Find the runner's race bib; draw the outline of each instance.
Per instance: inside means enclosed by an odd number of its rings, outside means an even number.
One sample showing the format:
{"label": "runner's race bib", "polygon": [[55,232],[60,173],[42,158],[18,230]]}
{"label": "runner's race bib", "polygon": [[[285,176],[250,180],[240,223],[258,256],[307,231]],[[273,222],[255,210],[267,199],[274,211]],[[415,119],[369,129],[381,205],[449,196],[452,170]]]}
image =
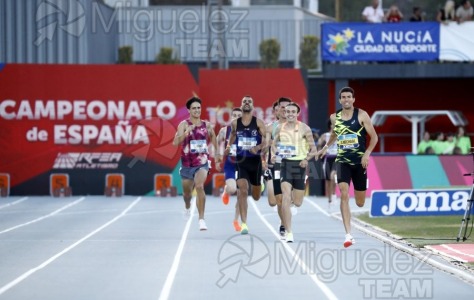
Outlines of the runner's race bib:
{"label": "runner's race bib", "polygon": [[257,141],[255,137],[239,137],[238,140],[238,145],[239,149],[245,150],[249,150],[257,145]]}
{"label": "runner's race bib", "polygon": [[191,140],[190,143],[191,153],[207,153],[208,149],[207,148],[207,144],[206,140]]}
{"label": "runner's race bib", "polygon": [[342,135],[338,136],[338,145],[340,149],[351,149],[358,148],[359,146],[358,138],[356,134],[344,134],[346,135]]}
{"label": "runner's race bib", "polygon": [[281,157],[282,158],[288,158],[296,156],[296,147],[292,145],[284,145],[278,144],[277,147],[277,151],[276,155]]}
{"label": "runner's race bib", "polygon": [[235,157],[237,152],[237,146],[234,144],[232,144],[230,148],[229,156]]}

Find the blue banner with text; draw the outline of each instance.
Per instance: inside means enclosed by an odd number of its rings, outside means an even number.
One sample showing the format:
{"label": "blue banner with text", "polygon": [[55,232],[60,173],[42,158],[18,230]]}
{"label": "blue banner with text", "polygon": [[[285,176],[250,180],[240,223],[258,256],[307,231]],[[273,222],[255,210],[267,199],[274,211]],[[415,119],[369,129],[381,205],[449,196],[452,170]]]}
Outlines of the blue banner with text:
{"label": "blue banner with text", "polygon": [[433,22],[403,22],[401,23],[384,23],[380,24],[358,23],[326,23],[322,24],[322,39],[321,44],[323,61],[431,61],[439,58],[440,40],[440,27],[439,23]]}
{"label": "blue banner with text", "polygon": [[470,190],[456,189],[450,190],[413,190],[373,191],[370,215],[372,217],[397,216],[416,216],[439,215],[455,215],[464,214],[467,206],[467,202],[470,197]]}

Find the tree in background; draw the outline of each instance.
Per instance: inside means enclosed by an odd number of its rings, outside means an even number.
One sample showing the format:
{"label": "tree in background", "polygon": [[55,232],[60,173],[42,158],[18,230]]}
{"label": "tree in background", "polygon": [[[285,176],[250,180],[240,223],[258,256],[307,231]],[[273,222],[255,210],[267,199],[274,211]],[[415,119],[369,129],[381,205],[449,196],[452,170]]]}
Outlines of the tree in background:
{"label": "tree in background", "polygon": [[315,69],[318,67],[316,57],[317,59],[317,53],[318,45],[320,41],[319,38],[313,35],[307,35],[303,37],[303,40],[300,45],[299,63],[301,68],[306,69]]}
{"label": "tree in background", "polygon": [[280,51],[281,49],[280,44],[277,39],[272,38],[272,39],[263,40],[260,44],[259,49],[259,51],[261,59],[261,67],[264,68],[278,68],[279,64],[279,59]]}
{"label": "tree in background", "polygon": [[121,64],[133,64],[133,47],[131,46],[123,46],[119,48],[118,53],[118,63]]}
{"label": "tree in background", "polygon": [[167,47],[162,47],[160,50],[159,54],[156,56],[156,60],[155,60],[157,64],[180,64],[181,62],[177,57],[177,55],[173,55],[173,51],[174,52],[173,48]]}

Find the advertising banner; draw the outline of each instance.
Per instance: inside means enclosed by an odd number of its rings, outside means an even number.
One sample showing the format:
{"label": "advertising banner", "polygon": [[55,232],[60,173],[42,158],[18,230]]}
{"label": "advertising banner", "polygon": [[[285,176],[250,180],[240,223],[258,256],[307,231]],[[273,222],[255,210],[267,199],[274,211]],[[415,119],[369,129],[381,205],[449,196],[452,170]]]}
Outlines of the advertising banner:
{"label": "advertising banner", "polygon": [[403,216],[417,216],[440,215],[460,215],[464,214],[470,194],[470,190],[466,189],[449,189],[445,190],[394,190],[372,191],[372,201],[370,215],[372,217]]}
{"label": "advertising banner", "polygon": [[154,191],[154,178],[157,173],[174,173],[173,185],[180,187],[180,179],[177,171],[180,165],[180,147],[174,147],[172,143],[178,124],[190,116],[184,102],[192,96],[198,96],[203,100],[201,118],[212,123],[216,132],[230,121],[232,107],[240,106],[242,97],[248,94],[254,97],[256,115],[267,121],[273,121],[272,103],[282,96],[290,97],[301,105],[302,110],[301,116],[306,120],[306,90],[303,78],[298,70],[214,70],[201,72],[201,88],[188,69],[185,65],[22,65],[8,64],[0,72],[0,172],[10,176],[10,195],[50,195],[50,174],[67,174],[73,194],[104,194],[106,176],[111,173],[124,175],[124,194],[141,195]]}
{"label": "advertising banner", "polygon": [[272,110],[272,103],[282,97],[287,97],[299,104],[301,110],[299,119],[305,123],[307,120],[307,91],[304,79],[300,71],[295,69],[276,69],[272,70],[248,69],[240,70],[201,70],[199,75],[200,81],[200,95],[209,102],[217,105],[213,108],[208,108],[208,112],[209,120],[220,125],[227,124],[230,119],[231,111],[232,107],[240,107],[242,98],[246,95],[251,96],[254,100],[255,112],[256,116],[268,123],[275,120]]}
{"label": "advertising banner", "polygon": [[474,22],[464,22],[460,24],[456,22],[449,22],[440,26],[440,55],[439,59],[445,61],[474,61]]}
{"label": "advertising banner", "polygon": [[322,52],[322,59],[325,61],[431,61],[439,59],[440,39],[440,27],[439,23],[433,22],[407,22],[405,23],[387,23],[379,24],[357,23],[326,23],[322,24],[322,38],[321,42]]}
{"label": "advertising banner", "polygon": [[153,189],[153,174],[159,172],[172,172],[179,160],[179,149],[171,144],[179,122],[189,115],[183,103],[198,91],[198,86],[186,66],[169,66],[33,65],[6,65],[0,73],[0,146],[2,158],[0,172],[11,174],[11,194],[49,195],[49,173],[68,173],[74,193],[103,194],[106,174],[112,172],[128,174],[125,189],[128,194],[143,194]]}

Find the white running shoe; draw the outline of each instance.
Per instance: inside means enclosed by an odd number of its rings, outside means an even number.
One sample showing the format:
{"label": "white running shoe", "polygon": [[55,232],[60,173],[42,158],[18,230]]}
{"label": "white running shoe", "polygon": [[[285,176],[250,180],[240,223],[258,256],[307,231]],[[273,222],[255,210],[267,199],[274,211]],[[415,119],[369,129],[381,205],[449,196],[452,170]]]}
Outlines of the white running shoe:
{"label": "white running shoe", "polygon": [[204,231],[208,229],[204,220],[205,219],[199,219],[199,227],[200,231]]}
{"label": "white running shoe", "polygon": [[286,242],[289,243],[293,243],[294,241],[293,234],[291,233],[287,233],[286,236]]}
{"label": "white running shoe", "polygon": [[183,218],[186,220],[188,220],[191,215],[191,211],[190,207],[189,209],[184,208],[186,209],[183,211]]}
{"label": "white running shoe", "polygon": [[345,240],[343,246],[344,244],[344,248],[347,248],[355,244],[355,240],[350,234],[346,234]]}

